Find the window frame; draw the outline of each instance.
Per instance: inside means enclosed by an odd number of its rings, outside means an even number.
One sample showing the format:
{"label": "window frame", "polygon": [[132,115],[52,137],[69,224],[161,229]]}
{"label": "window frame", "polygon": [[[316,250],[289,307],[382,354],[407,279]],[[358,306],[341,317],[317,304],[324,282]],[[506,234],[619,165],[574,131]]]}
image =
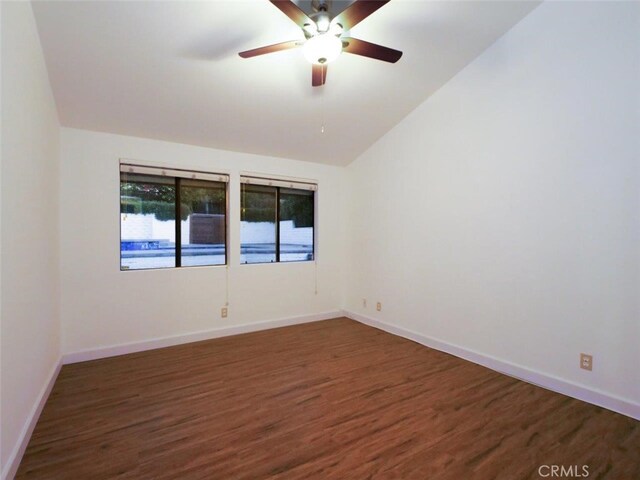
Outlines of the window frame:
{"label": "window frame", "polygon": [[[224,238],[225,254],[224,263],[220,264],[204,265],[182,265],[182,247],[181,194],[180,190],[181,186],[181,180],[187,177],[165,174],[165,170],[172,171],[190,173],[195,174],[215,175],[228,178],[228,174],[221,173],[153,166],[149,165],[134,165],[126,163],[120,163],[119,180],[120,189],[122,184],[122,173],[136,174],[135,171],[127,172],[122,170],[125,167],[130,167],[144,169],[151,169],[158,170],[158,173],[149,173],[145,172],[141,174],[153,177],[153,176],[169,178],[173,179],[173,185],[175,189],[174,209],[175,227],[175,264],[172,266],[137,268],[133,269],[123,268],[122,261],[122,217],[119,218],[119,271],[124,272],[180,269],[185,268],[202,268],[229,267],[230,226],[229,223],[230,195],[229,180],[221,180],[201,179],[204,181],[215,183],[223,183],[225,196],[224,205],[225,212],[224,229]],[[120,195],[120,212],[120,216],[122,213],[122,200]]]}
{"label": "window frame", "polygon": [[[316,182],[305,182],[295,181],[290,183],[288,180],[282,180],[263,177],[255,177],[247,175],[241,175],[240,190],[240,220],[242,223],[243,193],[243,189],[245,185],[253,185],[257,184],[249,181],[243,181],[243,179],[256,179],[270,183],[266,185],[276,190],[275,201],[275,222],[276,226],[275,239],[275,261],[269,262],[244,262],[240,261],[240,265],[260,265],[279,264],[302,263],[312,263],[317,261],[316,241],[317,229],[316,231],[317,217],[318,186]],[[313,223],[312,227],[313,231],[312,236],[312,252],[313,258],[310,260],[299,260],[281,261],[280,228],[281,217],[280,212],[280,193],[281,189],[311,191],[312,195],[312,215]],[[242,255],[242,238],[240,235],[240,259]],[[303,188],[295,185],[304,185],[309,188]]]}

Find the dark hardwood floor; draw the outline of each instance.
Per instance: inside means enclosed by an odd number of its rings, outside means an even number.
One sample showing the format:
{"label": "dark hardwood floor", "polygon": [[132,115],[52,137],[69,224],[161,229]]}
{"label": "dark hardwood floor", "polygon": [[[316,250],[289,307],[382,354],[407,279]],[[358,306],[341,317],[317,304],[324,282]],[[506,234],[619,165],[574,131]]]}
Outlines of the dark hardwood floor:
{"label": "dark hardwood floor", "polygon": [[589,479],[640,480],[640,422],[624,416],[546,390],[347,319],[335,319],[64,366],[34,432],[18,472],[18,479],[305,479],[309,478],[330,479],[539,479],[538,467],[544,465],[588,467]]}

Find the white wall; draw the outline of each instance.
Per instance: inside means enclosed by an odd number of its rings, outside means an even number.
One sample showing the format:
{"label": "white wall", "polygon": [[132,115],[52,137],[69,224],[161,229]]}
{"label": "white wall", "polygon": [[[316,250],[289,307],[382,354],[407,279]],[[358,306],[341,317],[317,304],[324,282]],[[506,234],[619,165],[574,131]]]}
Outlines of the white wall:
{"label": "white wall", "polygon": [[[3,154],[1,147],[3,143],[4,131],[2,125],[3,116],[1,113],[4,111],[2,105],[3,81],[0,69],[0,426],[2,423],[2,380],[2,363],[1,359],[2,343],[2,257],[2,198],[2,177],[2,158]],[[0,431],[0,478],[4,479],[3,473],[5,462],[2,435]],[[3,8],[0,2],[0,58],[1,60],[4,42],[1,33],[2,29]]]}
{"label": "white wall", "polygon": [[[301,315],[339,311],[343,303],[343,168],[204,148],[151,140],[63,128],[61,140],[61,309],[63,321],[63,351],[68,353]],[[119,265],[119,158],[139,160],[178,167],[230,173],[230,226],[229,317],[219,317],[226,300],[226,271],[224,267],[210,267],[120,272]],[[240,265],[239,235],[240,231],[239,211],[240,203],[239,175],[242,171],[316,179],[319,183],[318,199],[317,296],[315,292],[316,269],[313,263]]]}
{"label": "white wall", "polygon": [[3,476],[7,474],[10,458],[16,454],[20,439],[28,425],[30,416],[59,359],[59,304],[58,300],[59,252],[57,219],[58,198],[59,130],[57,115],[30,3],[26,2],[2,2],[2,130],[1,217],[2,229],[1,382],[1,457]]}
{"label": "white wall", "polygon": [[[640,403],[640,187],[640,2],[548,2],[541,5],[347,168],[352,189],[348,226],[350,268],[347,307],[354,312],[602,392]],[[579,352],[594,354],[594,370],[590,373],[578,368]],[[375,312],[375,301],[383,302],[382,312]],[[362,298],[368,298],[369,308],[362,307]]]}

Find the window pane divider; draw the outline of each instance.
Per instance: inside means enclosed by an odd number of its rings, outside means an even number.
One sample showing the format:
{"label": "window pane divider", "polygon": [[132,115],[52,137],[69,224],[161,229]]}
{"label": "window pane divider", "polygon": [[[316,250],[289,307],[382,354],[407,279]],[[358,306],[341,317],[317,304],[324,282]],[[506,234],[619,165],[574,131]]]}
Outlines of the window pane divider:
{"label": "window pane divider", "polygon": [[276,263],[280,263],[280,204],[280,187],[276,187],[276,207],[275,211],[276,223],[276,237],[275,241],[276,253]]}
{"label": "window pane divider", "polygon": [[178,176],[175,179],[175,187],[176,191],[175,198],[175,244],[175,267],[181,267],[181,258],[182,254],[181,247],[182,243],[181,230],[181,215],[182,211],[181,194],[181,180]]}

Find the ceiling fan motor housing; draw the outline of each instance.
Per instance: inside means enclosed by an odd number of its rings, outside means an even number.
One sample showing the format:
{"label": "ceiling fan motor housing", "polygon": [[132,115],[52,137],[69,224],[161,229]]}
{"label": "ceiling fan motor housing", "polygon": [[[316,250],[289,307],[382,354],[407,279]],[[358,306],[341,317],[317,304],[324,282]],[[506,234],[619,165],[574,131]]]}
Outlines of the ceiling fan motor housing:
{"label": "ceiling fan motor housing", "polygon": [[331,1],[329,0],[312,0],[311,5],[312,9],[314,12],[318,12],[323,10],[325,11],[329,11],[331,6]]}
{"label": "ceiling fan motor housing", "polygon": [[318,33],[324,33],[328,32],[331,27],[331,17],[329,11],[323,10],[313,14],[309,17],[315,22]]}

